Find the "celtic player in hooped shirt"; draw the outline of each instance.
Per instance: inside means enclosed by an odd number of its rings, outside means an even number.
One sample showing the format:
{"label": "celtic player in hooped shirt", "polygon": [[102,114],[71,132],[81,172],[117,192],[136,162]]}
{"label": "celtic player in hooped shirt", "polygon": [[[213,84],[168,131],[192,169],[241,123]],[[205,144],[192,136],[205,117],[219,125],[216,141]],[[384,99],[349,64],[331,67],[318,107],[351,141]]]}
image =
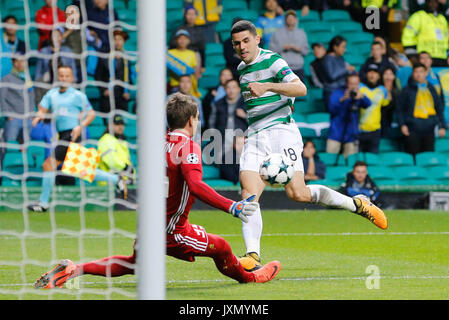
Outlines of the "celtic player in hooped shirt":
{"label": "celtic player in hooped shirt", "polygon": [[[381,229],[386,229],[388,224],[385,214],[365,197],[361,195],[350,198],[322,185],[306,185],[304,179],[304,172],[301,154],[303,149],[303,143],[301,135],[292,117],[293,106],[295,97],[307,95],[307,88],[293,72],[285,61],[279,54],[259,47],[260,39],[255,27],[250,21],[242,20],[234,24],[231,30],[231,37],[234,49],[242,61],[237,69],[242,92],[247,109],[249,126],[245,143],[240,159],[240,179],[243,199],[255,193],[257,202],[266,186],[259,175],[259,168],[264,158],[271,153],[283,153],[293,161],[295,171],[294,176],[285,188],[288,197],[294,201],[317,203],[327,206],[347,209],[368,219]],[[248,223],[242,224],[243,236],[247,253],[240,260],[246,269],[251,270],[260,266],[260,239],[262,231],[262,218],[260,209],[248,219]]]}

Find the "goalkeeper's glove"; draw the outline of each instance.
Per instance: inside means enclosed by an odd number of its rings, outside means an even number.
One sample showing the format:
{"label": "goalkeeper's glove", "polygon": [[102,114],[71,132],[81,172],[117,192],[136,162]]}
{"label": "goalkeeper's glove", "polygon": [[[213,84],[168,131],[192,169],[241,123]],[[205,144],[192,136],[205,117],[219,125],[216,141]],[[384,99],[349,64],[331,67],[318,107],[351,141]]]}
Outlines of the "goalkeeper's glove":
{"label": "goalkeeper's glove", "polygon": [[247,223],[248,222],[248,218],[246,217],[253,215],[259,208],[259,203],[257,202],[251,202],[255,199],[256,195],[253,195],[245,199],[238,202],[234,202],[230,208],[229,214],[230,213],[235,217],[240,218],[243,222]]}

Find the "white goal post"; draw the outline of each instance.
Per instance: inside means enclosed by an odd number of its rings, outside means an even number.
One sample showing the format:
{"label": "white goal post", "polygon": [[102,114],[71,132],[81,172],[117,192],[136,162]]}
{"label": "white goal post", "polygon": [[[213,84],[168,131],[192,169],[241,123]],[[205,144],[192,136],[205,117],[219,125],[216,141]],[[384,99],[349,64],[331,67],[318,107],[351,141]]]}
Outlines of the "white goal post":
{"label": "white goal post", "polygon": [[138,0],[138,40],[139,74],[138,103],[139,107],[138,124],[138,155],[139,159],[138,222],[137,265],[138,289],[138,298],[145,300],[160,300],[165,299],[165,196],[164,178],[165,174],[163,158],[163,146],[165,127],[166,68],[165,54],[166,56],[166,0]]}

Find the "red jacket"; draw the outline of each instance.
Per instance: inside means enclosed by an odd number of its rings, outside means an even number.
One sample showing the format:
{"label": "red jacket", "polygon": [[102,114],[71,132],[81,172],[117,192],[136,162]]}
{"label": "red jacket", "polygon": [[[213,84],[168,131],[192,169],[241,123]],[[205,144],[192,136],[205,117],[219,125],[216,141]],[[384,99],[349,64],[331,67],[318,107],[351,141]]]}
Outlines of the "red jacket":
{"label": "red jacket", "polygon": [[[35,19],[37,24],[45,24],[50,26],[43,28],[38,26],[39,39],[38,47],[39,51],[43,46],[43,42],[50,39],[53,23],[54,25],[53,16],[53,7],[44,6],[37,11]],[[66,22],[65,12],[58,8],[56,10],[58,17],[58,22]]]}

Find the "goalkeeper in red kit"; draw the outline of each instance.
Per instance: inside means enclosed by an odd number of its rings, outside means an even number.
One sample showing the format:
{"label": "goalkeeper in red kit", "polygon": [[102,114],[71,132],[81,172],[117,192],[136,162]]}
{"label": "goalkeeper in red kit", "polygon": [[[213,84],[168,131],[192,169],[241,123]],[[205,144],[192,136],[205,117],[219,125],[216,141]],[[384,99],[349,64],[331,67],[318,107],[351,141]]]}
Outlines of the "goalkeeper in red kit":
{"label": "goalkeeper in red kit", "polygon": [[[229,213],[245,222],[258,208],[259,204],[252,201],[255,196],[236,202],[220,195],[202,181],[202,162],[200,146],[192,140],[197,128],[199,115],[197,103],[189,96],[177,92],[167,101],[167,121],[170,130],[167,135],[165,146],[167,173],[169,183],[166,210],[167,221],[166,230],[167,255],[183,260],[193,262],[196,256],[209,257],[213,259],[218,270],[223,274],[241,283],[256,282],[260,283],[269,281],[277,275],[281,267],[278,261],[271,262],[258,269],[250,272],[245,270],[233,253],[227,241],[221,237],[207,232],[203,227],[189,223],[188,215],[193,203],[196,198],[216,208]],[[80,264],[76,264],[67,259],[62,260],[50,271],[41,276],[34,284],[35,288],[47,288],[62,287],[67,280],[85,274],[114,277],[129,274],[134,274],[136,258],[136,249],[132,256],[113,256],[90,262]]]}

